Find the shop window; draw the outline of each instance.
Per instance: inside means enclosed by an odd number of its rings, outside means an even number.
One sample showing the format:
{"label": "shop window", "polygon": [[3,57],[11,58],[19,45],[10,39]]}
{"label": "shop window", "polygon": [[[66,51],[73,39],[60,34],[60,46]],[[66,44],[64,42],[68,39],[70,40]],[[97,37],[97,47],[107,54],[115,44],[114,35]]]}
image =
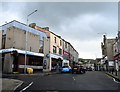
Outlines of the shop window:
{"label": "shop window", "polygon": [[44,65],[43,64],[43,58],[31,56],[29,59],[29,65],[40,66]]}

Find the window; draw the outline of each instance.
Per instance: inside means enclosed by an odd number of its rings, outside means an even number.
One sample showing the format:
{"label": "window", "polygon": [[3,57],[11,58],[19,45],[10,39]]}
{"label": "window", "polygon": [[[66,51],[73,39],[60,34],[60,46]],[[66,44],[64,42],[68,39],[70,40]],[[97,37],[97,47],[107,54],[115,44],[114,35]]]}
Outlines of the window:
{"label": "window", "polygon": [[59,53],[61,56],[62,52],[62,49],[60,47],[59,49]]}
{"label": "window", "polygon": [[6,34],[5,34],[3,35],[2,36],[2,49],[5,49],[5,45],[6,39]]}
{"label": "window", "polygon": [[67,42],[65,42],[65,48],[67,48]]}
{"label": "window", "polygon": [[62,41],[60,39],[60,47],[62,45]]}
{"label": "window", "polygon": [[30,46],[30,50],[31,52],[31,48]]}
{"label": "window", "polygon": [[29,65],[39,66],[43,66],[43,58],[32,56],[29,58]]}
{"label": "window", "polygon": [[43,48],[44,50],[43,46],[44,48],[44,44],[43,40],[40,40],[40,47],[39,52],[42,53],[43,53]]}
{"label": "window", "polygon": [[56,47],[54,45],[53,47],[53,53],[56,53],[57,51]]}
{"label": "window", "polygon": [[54,37],[54,41],[56,44],[56,37]]}

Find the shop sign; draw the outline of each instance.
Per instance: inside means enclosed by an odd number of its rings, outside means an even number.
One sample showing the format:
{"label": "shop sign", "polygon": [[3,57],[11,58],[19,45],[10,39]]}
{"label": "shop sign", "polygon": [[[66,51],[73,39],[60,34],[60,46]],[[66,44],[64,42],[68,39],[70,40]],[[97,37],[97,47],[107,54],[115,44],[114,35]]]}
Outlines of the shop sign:
{"label": "shop sign", "polygon": [[70,59],[70,53],[69,53],[65,51],[63,51],[63,56],[66,56],[64,55],[68,56],[69,61]]}
{"label": "shop sign", "polygon": [[46,59],[45,61],[44,59],[43,64],[46,65],[47,63]]}
{"label": "shop sign", "polygon": [[[30,68],[37,69],[43,69],[43,66],[38,66],[30,65],[26,65],[26,68]],[[19,68],[24,68],[24,65],[19,65]]]}
{"label": "shop sign", "polygon": [[64,54],[68,56],[69,56],[69,53],[64,51],[63,50],[63,54]]}
{"label": "shop sign", "polygon": [[112,61],[108,61],[109,66],[114,66],[114,62]]}
{"label": "shop sign", "polygon": [[46,57],[49,58],[50,56],[50,54],[47,54]]}
{"label": "shop sign", "polygon": [[4,49],[3,51],[2,49],[2,53],[9,52],[9,50],[8,49]]}
{"label": "shop sign", "polygon": [[64,57],[53,54],[50,54],[51,58],[54,58],[59,59],[59,58],[63,60],[63,58]]}
{"label": "shop sign", "polygon": [[33,55],[34,55],[34,53],[27,51],[26,50],[26,54]]}
{"label": "shop sign", "polygon": [[118,56],[114,56],[114,60],[118,60]]}

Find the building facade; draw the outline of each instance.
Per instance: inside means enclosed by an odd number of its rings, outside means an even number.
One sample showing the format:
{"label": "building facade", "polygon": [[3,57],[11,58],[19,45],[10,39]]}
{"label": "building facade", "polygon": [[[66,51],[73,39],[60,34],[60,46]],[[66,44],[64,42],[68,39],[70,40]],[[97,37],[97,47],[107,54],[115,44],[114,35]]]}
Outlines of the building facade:
{"label": "building facade", "polygon": [[119,71],[120,67],[120,31],[118,31],[118,36],[116,37],[116,41],[114,45],[113,44],[114,53],[113,51],[114,55],[114,59],[115,65],[115,70]]}
{"label": "building facade", "polygon": [[62,58],[63,54],[63,50],[62,46],[63,42],[61,37],[51,32],[50,33],[50,54],[51,68],[52,70],[57,69],[62,66],[63,56]]}
{"label": "building facade", "polygon": [[47,28],[43,28],[36,26],[33,28],[40,30],[41,30],[46,33],[49,39],[49,46],[48,44],[49,48],[48,46],[49,49],[46,54],[49,56],[46,60],[47,60],[48,64],[48,68],[50,71],[53,70],[58,69],[56,68],[64,66],[68,66],[70,65],[71,67],[74,62],[78,62],[78,58],[79,54],[78,53],[71,44],[59,36],[54,33],[50,31],[48,27]]}
{"label": "building facade", "polygon": [[[78,53],[70,43],[61,38],[61,37],[50,31],[48,27],[42,28],[35,25],[37,24],[33,23],[29,25],[30,26],[24,24],[17,21],[13,21],[11,22],[6,24],[2,26],[2,30],[0,32],[2,35],[1,34],[2,43],[0,52],[2,55],[2,68],[4,73],[17,72],[22,72],[26,71],[26,68],[33,68],[34,71],[43,71],[41,70],[48,71],[55,71],[59,69],[61,67],[65,65],[69,65],[68,66],[73,64],[73,62],[78,62]],[[65,64],[63,63],[68,62]]]}
{"label": "building facade", "polygon": [[[2,48],[2,30],[0,28],[0,51]],[[0,71],[2,74],[2,54],[0,52]]]}
{"label": "building facade", "polygon": [[102,57],[103,55],[102,59],[102,63],[105,65],[103,65],[105,70],[110,70],[110,69],[115,67],[114,60],[114,52],[113,54],[114,50],[114,45],[116,41],[116,39],[115,38],[111,39],[107,39],[105,35],[104,34],[103,41],[101,44],[102,52]]}
{"label": "building facade", "polygon": [[45,57],[44,58],[44,59],[47,63],[46,70],[53,71],[57,70],[61,65],[62,67],[63,56],[62,58],[63,54],[63,46],[62,48],[63,41],[61,37],[57,35],[50,31],[49,30],[48,26],[47,28],[43,28],[36,26],[35,25],[35,29],[40,30],[41,30],[46,33],[47,36],[49,40],[49,44],[45,44],[47,45],[47,49],[45,55],[47,56]]}
{"label": "building facade", "polygon": [[[6,24],[2,26],[2,50],[1,48],[0,53],[2,53],[2,68],[4,73],[17,72],[24,72],[24,69],[26,72],[26,68],[33,68],[35,72],[36,71],[39,71],[43,69],[43,63],[44,53],[41,53],[40,51],[44,46],[44,39],[48,39],[47,38],[46,34],[30,27],[17,21],[13,21],[11,22]],[[26,56],[26,61],[25,58],[25,54]],[[26,44],[27,41],[27,46]]]}
{"label": "building facade", "polygon": [[[66,41],[63,39],[63,66],[69,66],[70,64],[70,44]],[[72,54],[73,54],[73,53],[72,52]]]}

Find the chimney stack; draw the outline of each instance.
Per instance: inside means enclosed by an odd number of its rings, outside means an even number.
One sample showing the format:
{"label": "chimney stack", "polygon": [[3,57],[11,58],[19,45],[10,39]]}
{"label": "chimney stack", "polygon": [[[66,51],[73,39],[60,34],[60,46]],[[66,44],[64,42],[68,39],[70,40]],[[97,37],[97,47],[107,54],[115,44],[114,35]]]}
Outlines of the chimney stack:
{"label": "chimney stack", "polygon": [[32,23],[28,25],[30,26],[28,27],[35,28],[36,24],[37,23]]}
{"label": "chimney stack", "polygon": [[46,30],[49,31],[49,27],[43,27],[45,28],[41,28]]}

